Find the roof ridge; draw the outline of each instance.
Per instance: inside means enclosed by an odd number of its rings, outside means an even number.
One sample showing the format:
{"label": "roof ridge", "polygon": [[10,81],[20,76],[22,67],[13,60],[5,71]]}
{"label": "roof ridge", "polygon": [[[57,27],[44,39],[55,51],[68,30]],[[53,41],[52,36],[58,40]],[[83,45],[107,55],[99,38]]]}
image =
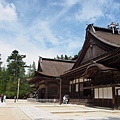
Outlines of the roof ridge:
{"label": "roof ridge", "polygon": [[43,60],[56,61],[66,62],[70,62],[74,63],[76,61],[74,60],[67,60],[59,59],[47,58],[42,58],[42,60]]}
{"label": "roof ridge", "polygon": [[[108,32],[113,34],[112,32],[112,29],[106,28],[105,27],[93,26],[97,32],[98,31],[100,30],[101,31]],[[115,29],[115,33],[114,34],[119,34],[118,33],[118,30]]]}

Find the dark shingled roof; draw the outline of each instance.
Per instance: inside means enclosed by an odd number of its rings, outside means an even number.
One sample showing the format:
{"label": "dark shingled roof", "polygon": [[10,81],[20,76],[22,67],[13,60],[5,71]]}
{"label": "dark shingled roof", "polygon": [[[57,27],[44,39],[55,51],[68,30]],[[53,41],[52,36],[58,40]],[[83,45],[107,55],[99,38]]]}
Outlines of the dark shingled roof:
{"label": "dark shingled roof", "polygon": [[92,25],[94,24],[89,24],[86,29],[86,36],[85,41],[84,43],[81,51],[80,54],[79,54],[75,64],[74,65],[70,71],[66,72],[66,74],[71,73],[71,72],[76,70],[76,69],[80,68],[85,65],[90,63],[88,62],[91,62],[91,58],[90,61],[89,59],[87,63],[83,64],[81,63],[83,59],[85,56],[87,50],[91,43],[90,41],[93,41],[93,43],[95,42],[98,46],[102,46],[101,48],[106,50],[106,52],[102,54],[100,55],[102,56],[96,56],[96,58],[93,58],[97,60],[97,61],[106,57],[107,57],[108,53],[109,53],[114,50],[118,48],[120,48],[120,34],[118,34],[118,30],[116,29],[115,29],[113,34],[113,30],[109,28],[105,28],[94,26]]}
{"label": "dark shingled roof", "polygon": [[95,34],[94,35],[102,41],[106,43],[116,47],[120,47],[120,34],[118,34],[118,31],[115,31],[115,33],[112,33],[112,30],[105,28],[95,27],[94,25],[95,30]]}
{"label": "dark shingled roof", "polygon": [[96,70],[98,70],[102,72],[107,72],[112,70],[116,70],[118,69],[108,67],[102,64],[98,63],[94,63],[90,65],[89,65],[86,69],[83,75],[82,73],[82,76],[91,76],[94,72],[95,74]]}
{"label": "dark shingled roof", "polygon": [[37,72],[43,75],[52,76],[57,77],[55,76],[60,76],[62,74],[66,71],[71,69],[75,62],[76,61],[72,61],[68,60],[70,61],[66,60],[58,60],[54,59],[42,58],[43,59],[39,61],[40,67],[42,70],[40,71],[39,69]]}

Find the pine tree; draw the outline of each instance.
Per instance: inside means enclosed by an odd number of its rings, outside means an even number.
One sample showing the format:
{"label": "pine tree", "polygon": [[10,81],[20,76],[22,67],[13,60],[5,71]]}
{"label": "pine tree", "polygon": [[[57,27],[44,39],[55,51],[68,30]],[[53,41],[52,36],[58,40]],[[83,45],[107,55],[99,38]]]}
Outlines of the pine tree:
{"label": "pine tree", "polygon": [[25,65],[25,62],[23,60],[24,57],[25,59],[26,55],[20,55],[18,51],[16,50],[15,49],[9,57],[8,55],[7,63],[8,61],[7,72],[9,77],[8,78],[8,82],[6,88],[6,93],[9,98],[14,97],[12,96],[16,96],[17,92],[18,83],[18,79],[20,79],[20,97],[23,97],[25,95],[24,88],[26,87],[24,87],[27,83],[26,84],[25,73],[25,67],[24,69]]}

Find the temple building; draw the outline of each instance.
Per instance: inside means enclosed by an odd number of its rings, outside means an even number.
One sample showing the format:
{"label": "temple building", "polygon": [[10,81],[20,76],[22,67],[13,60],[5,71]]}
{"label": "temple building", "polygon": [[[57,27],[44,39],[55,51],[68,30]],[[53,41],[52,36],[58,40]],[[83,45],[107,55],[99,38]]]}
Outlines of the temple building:
{"label": "temple building", "polygon": [[107,107],[119,109],[120,107],[120,32],[118,28],[117,30],[117,24],[113,23],[112,23],[107,27],[109,28],[105,28],[94,26],[93,24],[89,24],[86,29],[86,34],[84,43],[82,48],[79,54],[77,59],[74,61],[66,61],[43,58],[39,59],[38,69],[35,73],[35,76],[28,81],[30,85],[35,86],[38,88],[38,98],[58,98],[61,100],[65,93],[70,95],[70,103],[83,104],[89,104],[95,106]]}
{"label": "temple building", "polygon": [[28,84],[29,83],[31,87],[35,87],[36,89],[37,99],[55,99],[53,98],[59,99],[60,95],[60,75],[64,73],[66,71],[70,69],[71,69],[75,62],[76,61],[66,60],[61,60],[45,58],[39,57],[38,65],[38,69],[35,73],[34,77],[28,80]]}
{"label": "temple building", "polygon": [[80,104],[82,103],[87,104],[91,104],[95,106],[107,107],[114,108],[119,108],[120,106],[120,33],[118,29],[116,28],[116,24],[112,23],[111,24],[108,28],[104,28],[93,26],[93,24],[88,25],[86,29],[86,35],[84,44],[80,53],[74,65],[70,70],[63,74],[61,76],[62,81],[69,81],[69,94],[72,102]]}

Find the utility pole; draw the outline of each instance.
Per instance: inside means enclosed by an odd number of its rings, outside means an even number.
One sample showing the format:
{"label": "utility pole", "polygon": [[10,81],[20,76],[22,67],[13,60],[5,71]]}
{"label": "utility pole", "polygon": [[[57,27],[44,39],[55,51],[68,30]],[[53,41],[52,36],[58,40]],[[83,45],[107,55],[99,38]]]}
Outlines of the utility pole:
{"label": "utility pole", "polygon": [[17,102],[19,97],[19,93],[20,83],[20,78],[18,79],[18,83],[17,94]]}

